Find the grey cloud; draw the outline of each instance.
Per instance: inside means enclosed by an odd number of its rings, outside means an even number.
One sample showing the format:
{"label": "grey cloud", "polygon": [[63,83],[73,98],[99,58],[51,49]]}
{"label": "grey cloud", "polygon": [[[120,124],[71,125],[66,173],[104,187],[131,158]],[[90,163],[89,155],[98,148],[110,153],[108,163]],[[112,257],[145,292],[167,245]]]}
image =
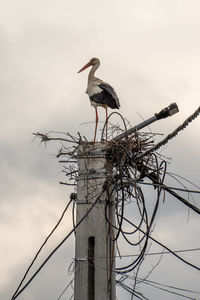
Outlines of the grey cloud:
{"label": "grey cloud", "polygon": [[[15,248],[16,242],[27,245],[28,253],[22,248],[24,258],[15,253],[12,261],[5,257],[4,268],[7,285],[1,288],[2,299],[6,299],[17,284],[19,276],[23,271],[32,253],[30,250],[33,242],[47,231],[48,226],[62,208],[70,192],[57,184],[61,176],[62,167],[54,156],[60,144],[49,143],[46,148],[37,141],[31,144],[33,131],[47,132],[51,130],[77,132],[92,138],[94,128],[93,124],[79,125],[85,122],[94,121],[94,112],[85,93],[87,81],[87,72],[77,76],[77,72],[87,59],[95,55],[100,57],[102,62],[97,76],[113,84],[120,97],[122,114],[133,124],[139,123],[141,119],[137,112],[144,118],[148,118],[171,102],[177,101],[181,112],[170,119],[163,120],[151,126],[152,131],[168,133],[179,125],[199,104],[199,41],[197,37],[199,30],[199,1],[181,1],[181,10],[179,1],[128,1],[124,2],[114,1],[97,3],[89,1],[69,3],[63,0],[57,3],[46,1],[8,1],[1,5],[0,57],[1,67],[0,73],[1,121],[1,154],[0,158],[1,174],[1,236],[11,250]],[[175,200],[168,197],[160,206],[155,233],[176,248],[185,248],[196,245],[196,233],[198,229],[198,218],[191,213],[189,222],[186,227],[187,210]],[[190,179],[199,185],[199,154],[197,145],[199,120],[197,118],[190,127],[169,143],[162,154],[174,157],[169,169]],[[65,255],[71,259],[74,255],[72,250],[66,247],[62,250],[20,299],[52,299],[58,295],[56,285],[61,291],[68,279],[65,270]],[[183,267],[173,259],[166,257],[152,277],[165,283],[170,282],[170,265],[177,264],[173,271],[171,283],[198,289],[198,279],[192,270]],[[151,299],[159,298],[161,294],[142,286]],[[118,291],[120,299],[129,299],[127,293]],[[185,233],[178,226],[183,226],[186,234],[185,243],[178,236]],[[101,121],[105,118],[104,111],[100,110]],[[154,198],[150,197],[148,204],[150,209]],[[51,291],[47,288],[50,280],[53,287]],[[150,269],[150,261],[142,274]],[[169,295],[163,294],[161,299],[168,299]],[[30,231],[23,231],[23,223]],[[41,231],[33,225],[39,223]],[[122,244],[125,253],[128,248]],[[13,276],[7,274],[12,271]],[[173,181],[167,180],[171,185]]]}

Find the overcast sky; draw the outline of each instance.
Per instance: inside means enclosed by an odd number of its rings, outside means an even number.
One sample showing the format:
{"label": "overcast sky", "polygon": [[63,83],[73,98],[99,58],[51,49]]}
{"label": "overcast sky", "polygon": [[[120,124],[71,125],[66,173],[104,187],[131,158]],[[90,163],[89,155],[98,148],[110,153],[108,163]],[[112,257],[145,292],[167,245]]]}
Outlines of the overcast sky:
{"label": "overcast sky", "polygon": [[[1,123],[0,138],[1,148],[0,163],[1,167],[0,232],[1,244],[0,251],[1,265],[0,299],[9,299],[17,286],[26,268],[37,250],[57,221],[69,198],[71,190],[59,185],[62,169],[55,157],[58,145],[48,144],[46,148],[37,141],[32,142],[32,132],[68,131],[76,136],[77,131],[91,139],[93,135],[94,124],[82,125],[82,123],[94,121],[95,114],[85,93],[87,81],[87,71],[77,75],[78,70],[92,57],[99,57],[102,63],[97,75],[114,86],[121,103],[120,113],[134,125],[151,116],[172,102],[177,102],[180,112],[171,118],[157,122],[150,127],[152,131],[167,134],[178,126],[199,106],[200,92],[199,84],[200,76],[200,2],[196,0],[137,0],[83,1],[7,0],[0,3],[0,84],[1,104],[0,115]],[[199,216],[191,212],[188,219],[188,210],[175,199],[169,197],[161,205],[156,222],[155,236],[162,242],[175,250],[193,248],[199,248]],[[18,300],[55,300],[72,277],[68,277],[68,267],[74,257],[74,241],[72,237],[55,255],[26,291],[20,296]],[[200,149],[199,136],[200,118],[196,120],[165,147],[163,153],[173,160],[167,169],[200,185],[199,166],[200,168],[199,153]],[[184,265],[167,254],[149,279],[166,284],[199,291],[199,272]],[[72,227],[70,212],[39,260],[37,266]],[[176,296],[143,286],[139,289],[151,300],[160,299],[178,299]],[[200,253],[199,251],[183,254],[186,259],[200,266]],[[119,289],[118,299],[130,299],[129,295]],[[69,299],[73,292],[71,288],[62,299]],[[143,274],[151,268],[152,261],[148,261]],[[105,113],[100,108],[100,120],[104,121]],[[198,206],[199,197],[195,197]],[[158,252],[163,249],[155,248]],[[124,244],[124,251],[128,250]]]}

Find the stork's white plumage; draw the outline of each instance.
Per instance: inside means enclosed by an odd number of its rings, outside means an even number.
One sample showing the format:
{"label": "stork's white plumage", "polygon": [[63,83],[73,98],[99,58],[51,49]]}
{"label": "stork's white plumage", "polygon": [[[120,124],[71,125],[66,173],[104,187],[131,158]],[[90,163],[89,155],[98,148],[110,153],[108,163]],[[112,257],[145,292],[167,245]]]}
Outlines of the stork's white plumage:
{"label": "stork's white plumage", "polygon": [[100,106],[104,107],[106,111],[106,141],[107,139],[107,132],[108,124],[107,126],[108,111],[108,107],[112,108],[113,109],[119,109],[120,105],[119,100],[114,89],[107,83],[95,77],[95,72],[98,68],[100,64],[100,62],[98,58],[92,58],[84,67],[80,69],[78,73],[82,72],[82,71],[91,66],[92,66],[88,76],[88,83],[86,92],[88,95],[90,99],[91,105],[94,106],[96,114],[96,123],[94,137],[94,141],[95,143],[98,123],[98,114],[97,107]]}

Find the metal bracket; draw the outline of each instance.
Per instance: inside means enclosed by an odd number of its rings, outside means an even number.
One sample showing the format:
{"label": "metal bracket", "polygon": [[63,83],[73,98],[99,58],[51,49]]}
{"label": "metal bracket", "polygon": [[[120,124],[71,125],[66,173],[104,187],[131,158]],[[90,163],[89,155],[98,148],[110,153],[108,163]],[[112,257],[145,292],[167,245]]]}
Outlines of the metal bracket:
{"label": "metal bracket", "polygon": [[106,169],[104,168],[102,169],[88,169],[84,170],[86,169],[82,170],[79,170],[78,173],[80,175],[88,175],[101,173],[105,173],[106,171]]}
{"label": "metal bracket", "polygon": [[96,179],[105,178],[109,175],[104,173],[100,173],[98,174],[97,172],[97,174],[81,175],[75,177],[75,179],[76,181],[90,179]]}
{"label": "metal bracket", "polygon": [[104,178],[109,175],[107,173],[106,175],[106,170],[105,168],[99,169],[79,170],[78,172],[78,176],[76,177],[76,181],[80,180],[89,179],[95,179]]}
{"label": "metal bracket", "polygon": [[78,150],[77,155],[78,158],[105,158],[106,149],[92,149],[94,150],[92,150],[86,151],[88,150],[84,151],[86,152]]}
{"label": "metal bracket", "polygon": [[79,261],[88,262],[88,259],[86,258],[76,258],[75,261]]}

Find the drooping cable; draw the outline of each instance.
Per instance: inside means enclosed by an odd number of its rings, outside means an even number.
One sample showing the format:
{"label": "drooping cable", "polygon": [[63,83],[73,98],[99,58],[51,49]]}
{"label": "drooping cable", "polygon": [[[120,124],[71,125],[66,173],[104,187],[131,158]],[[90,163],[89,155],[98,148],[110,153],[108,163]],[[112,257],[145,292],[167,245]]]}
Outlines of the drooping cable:
{"label": "drooping cable", "polygon": [[17,298],[25,289],[32,281],[41,270],[47,262],[53,255],[63,244],[71,235],[78,227],[84,220],[88,215],[93,208],[99,200],[105,191],[106,190],[103,190],[90,207],[87,212],[79,221],[76,225],[65,237],[54,249],[48,256],[40,266],[37,270],[31,277],[25,285],[16,293],[12,296],[11,300],[13,300]]}
{"label": "drooping cable", "polygon": [[[175,252],[177,251],[173,251],[170,249],[165,245],[154,238],[150,235],[149,234],[149,239],[150,239],[159,245],[164,248],[170,253],[172,254],[180,260],[186,264],[194,268],[199,271],[200,271],[200,267],[197,266],[187,261],[181,257]],[[136,227],[136,225],[125,217],[123,217],[124,220],[133,226]],[[139,230],[144,234],[146,233],[140,228]]]}
{"label": "drooping cable", "polygon": [[179,126],[171,133],[166,136],[166,138],[161,141],[153,147],[142,154],[138,156],[137,157],[134,161],[137,160],[137,161],[142,159],[144,157],[155,151],[156,151],[161,147],[168,143],[168,141],[174,138],[180,131],[185,129],[189,124],[190,123],[200,114],[200,107],[198,107],[198,109],[191,115]]}
{"label": "drooping cable", "polygon": [[24,275],[20,283],[12,297],[12,299],[16,299],[14,298],[17,293],[22,285],[25,279],[33,265],[37,258],[39,254],[42,250],[45,245],[49,239],[53,234],[55,230],[56,230],[63,218],[73,199],[69,199],[71,200],[69,201],[61,215],[61,216],[57,223],[52,230],[49,235],[48,235],[43,243],[35,255],[31,263],[27,269],[27,270]]}

